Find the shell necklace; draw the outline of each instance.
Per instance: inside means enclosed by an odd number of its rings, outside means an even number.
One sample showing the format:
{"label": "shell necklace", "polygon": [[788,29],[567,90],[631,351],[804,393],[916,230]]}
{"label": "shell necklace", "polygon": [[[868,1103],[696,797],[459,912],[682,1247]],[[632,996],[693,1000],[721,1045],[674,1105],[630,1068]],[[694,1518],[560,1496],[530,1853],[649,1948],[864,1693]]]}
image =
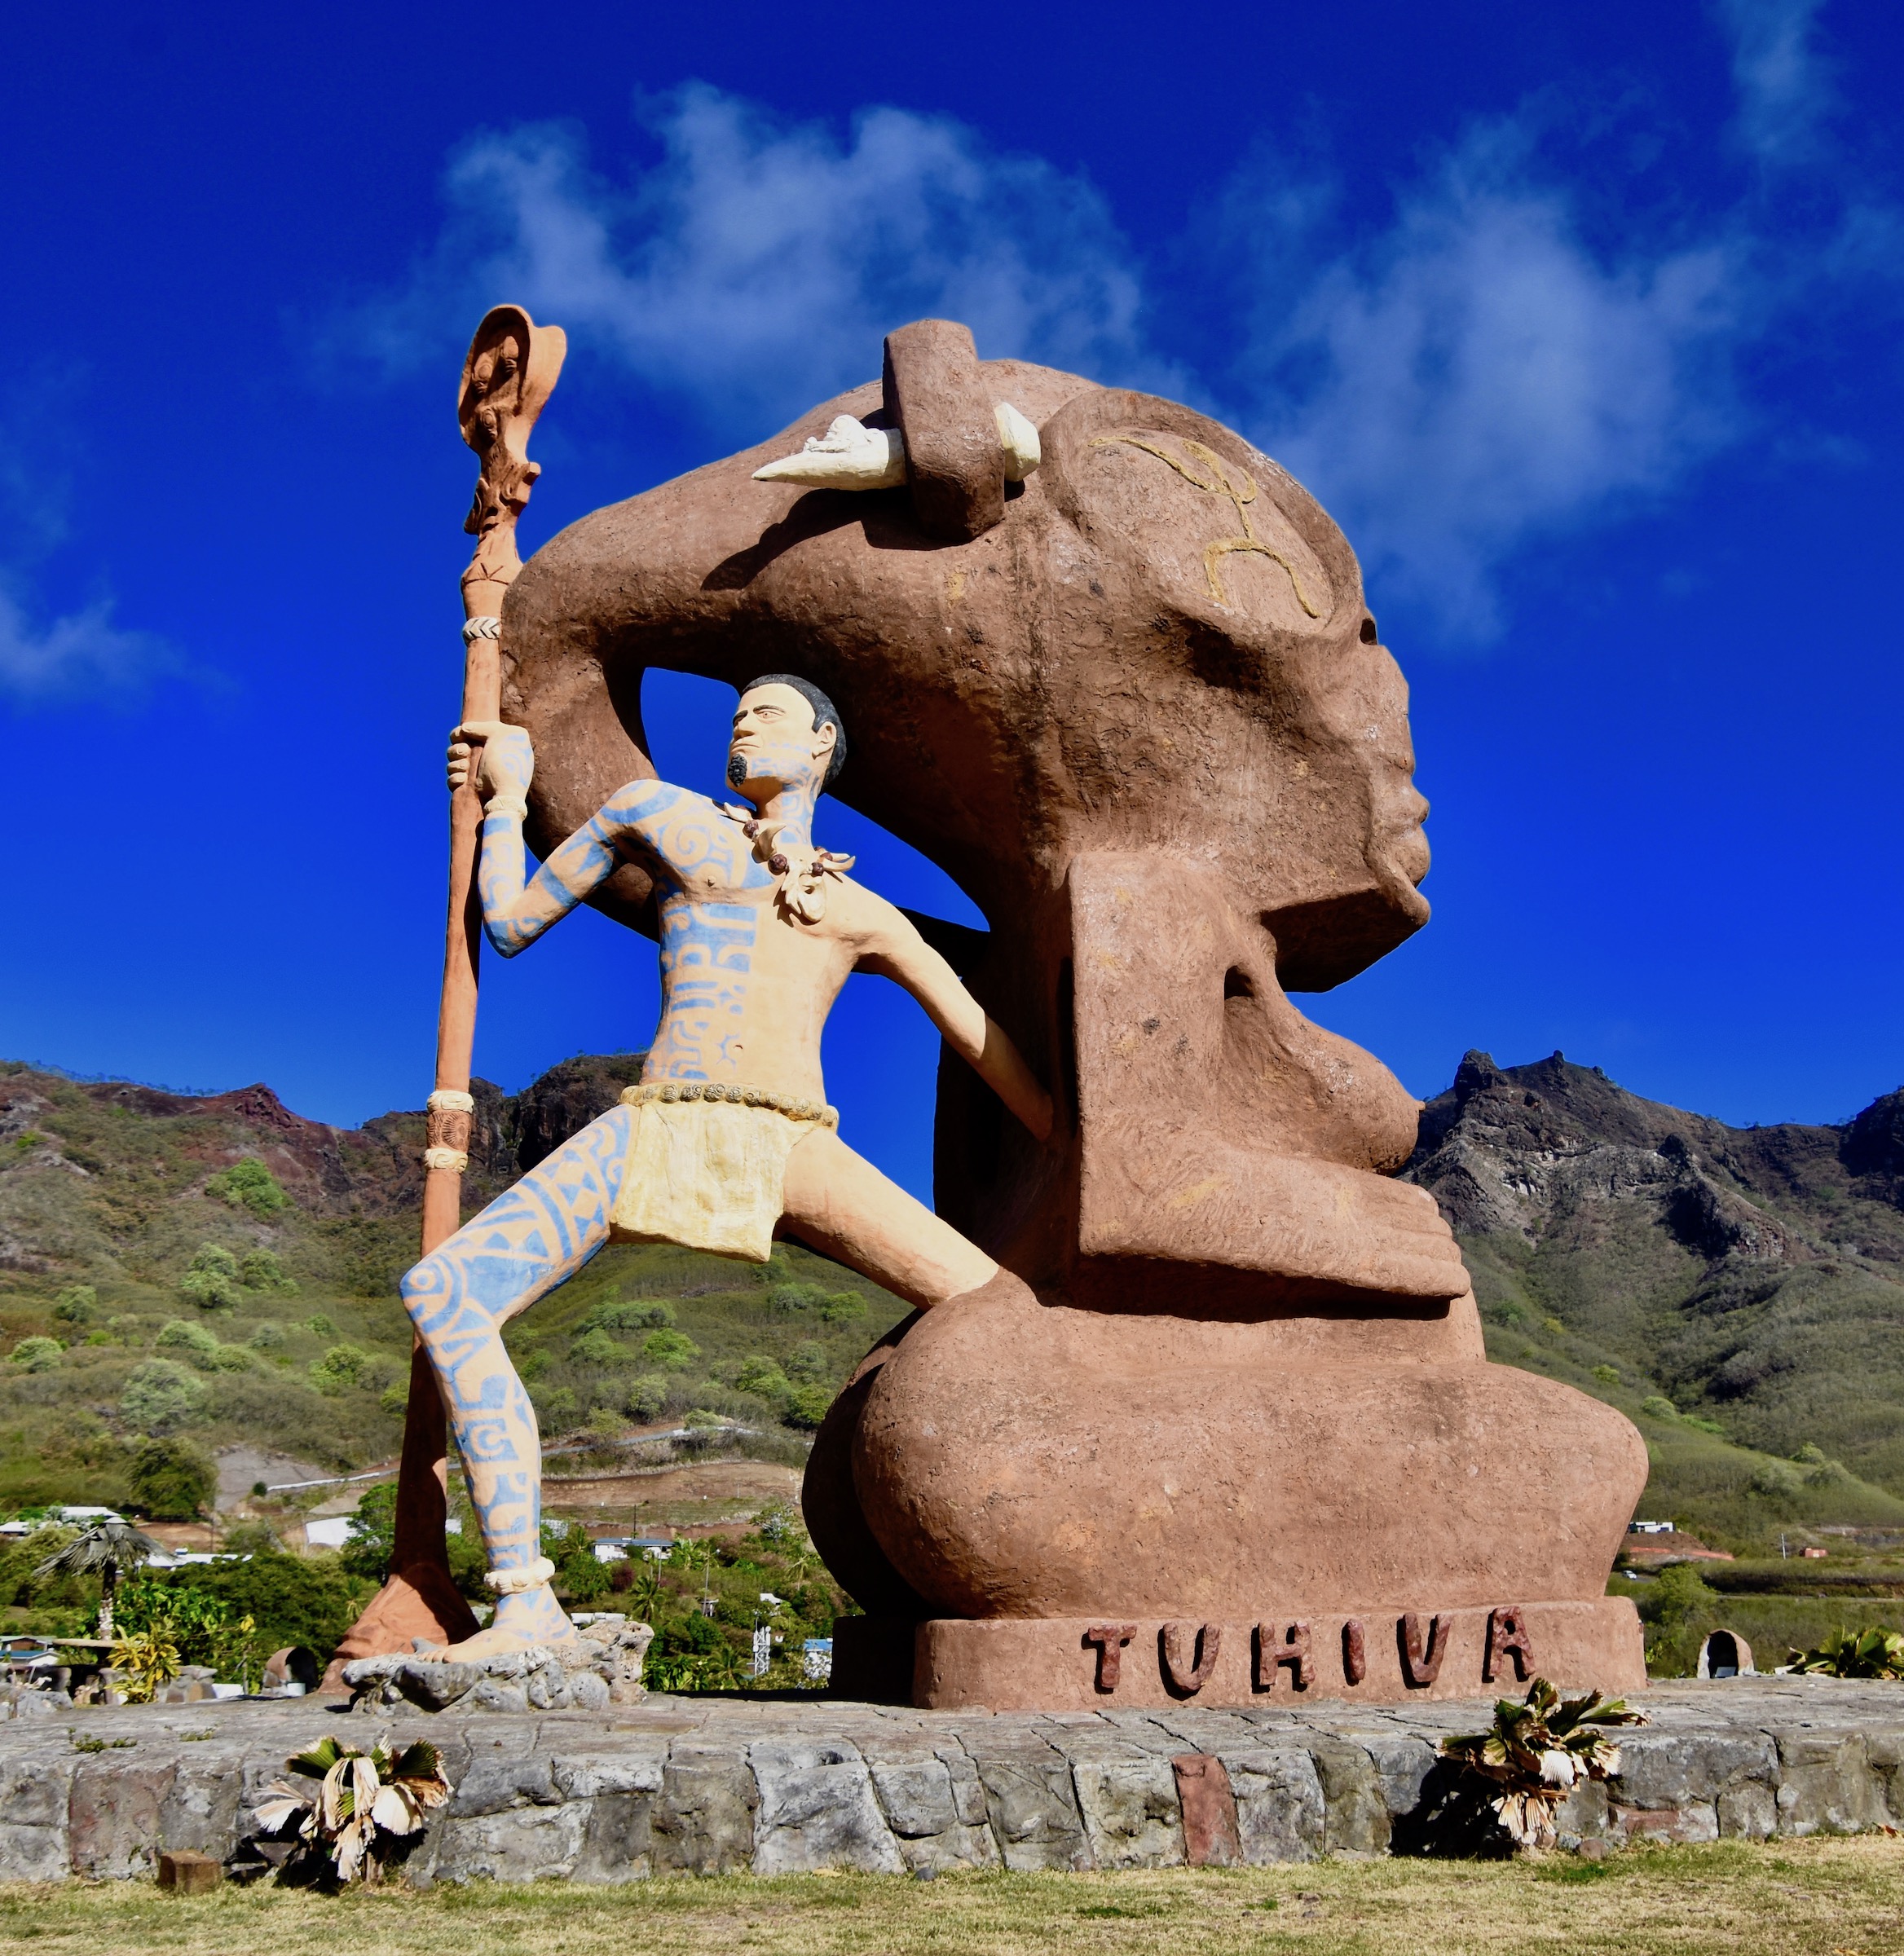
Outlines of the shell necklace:
{"label": "shell necklace", "polygon": [[778,837],[791,824],[764,821],[751,811],[722,804],[722,812],[738,823],[751,844],[751,854],[776,878],[775,901],[783,913],[810,924],[822,920],[826,908],[826,878],[842,878],[855,865],[855,857],[815,848],[809,861],[802,866],[778,847]]}

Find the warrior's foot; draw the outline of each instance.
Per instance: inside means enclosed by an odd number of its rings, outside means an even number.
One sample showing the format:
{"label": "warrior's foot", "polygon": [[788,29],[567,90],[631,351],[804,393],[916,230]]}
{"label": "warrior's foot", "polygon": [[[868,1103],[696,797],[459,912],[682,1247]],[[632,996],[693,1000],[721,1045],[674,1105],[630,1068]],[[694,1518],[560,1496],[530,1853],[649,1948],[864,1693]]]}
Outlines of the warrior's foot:
{"label": "warrior's foot", "polygon": [[424,1654],[452,1661],[478,1661],[537,1646],[548,1649],[562,1659],[580,1654],[580,1635],[545,1582],[530,1590],[500,1596],[492,1622],[471,1638]]}

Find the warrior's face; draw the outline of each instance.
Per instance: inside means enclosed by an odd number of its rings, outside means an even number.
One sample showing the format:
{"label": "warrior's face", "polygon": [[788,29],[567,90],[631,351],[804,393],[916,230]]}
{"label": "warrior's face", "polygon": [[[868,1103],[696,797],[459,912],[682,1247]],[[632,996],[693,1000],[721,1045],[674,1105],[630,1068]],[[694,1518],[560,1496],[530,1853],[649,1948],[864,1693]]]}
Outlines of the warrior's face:
{"label": "warrior's face", "polygon": [[826,779],[838,736],[831,723],[815,729],[813,708],[801,694],[782,684],[768,684],[743,694],[734,717],[727,769],[728,783],[758,807],[783,791],[805,789],[817,797]]}

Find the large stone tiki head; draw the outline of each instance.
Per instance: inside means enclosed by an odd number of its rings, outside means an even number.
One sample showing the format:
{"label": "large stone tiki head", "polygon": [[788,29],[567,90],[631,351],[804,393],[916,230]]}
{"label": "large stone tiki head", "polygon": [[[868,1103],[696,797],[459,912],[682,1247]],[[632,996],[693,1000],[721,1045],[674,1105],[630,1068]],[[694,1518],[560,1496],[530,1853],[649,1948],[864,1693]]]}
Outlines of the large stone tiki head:
{"label": "large stone tiki head", "polygon": [[[1187,1203],[1176,1222],[1163,1195],[1141,1240],[1106,1219],[1139,1155],[1186,1160],[1219,1143],[1232,1165],[1267,1153],[1392,1170],[1413,1146],[1415,1104],[1372,1059],[1302,1020],[1284,993],[1334,986],[1382,955],[1426,921],[1424,803],[1413,790],[1405,685],[1365,605],[1356,560],[1338,527],[1299,483],[1232,431],[1181,405],[1016,361],[978,362],[963,328],[926,321],[891,337],[884,377],[821,405],[769,442],[588,517],[539,551],[508,598],[504,713],[530,729],[539,752],[530,837],[546,850],[628,779],[651,773],[638,704],[644,669],[668,667],[739,684],[763,669],[805,674],[837,701],[853,734],[853,758],[833,791],[945,867],[986,915],[989,934],[928,929],[1054,1088],[1066,1143],[1039,1151],[959,1067],[942,1075],[937,1148],[939,1204],[953,1221],[1034,1283],[1070,1289],[1104,1262],[1186,1259],[1250,1268]],[[855,492],[753,478],[843,414],[902,435],[909,474],[897,487]],[[994,412],[1003,401],[1037,427],[1041,464],[1011,482]],[[607,886],[600,906],[637,928],[650,927],[651,890],[631,866]]]}

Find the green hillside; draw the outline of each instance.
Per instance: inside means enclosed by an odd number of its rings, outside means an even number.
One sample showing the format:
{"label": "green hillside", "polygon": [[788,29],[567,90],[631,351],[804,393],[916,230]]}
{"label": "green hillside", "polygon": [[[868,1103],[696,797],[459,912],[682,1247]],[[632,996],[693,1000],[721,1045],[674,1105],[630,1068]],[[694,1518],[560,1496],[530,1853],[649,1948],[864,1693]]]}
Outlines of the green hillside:
{"label": "green hillside", "polygon": [[[56,1501],[126,1502],[136,1451],[149,1436],[182,1438],[201,1451],[259,1444],[335,1473],[393,1459],[399,1441],[411,1337],[395,1284],[414,1253],[422,1117],[395,1114],[348,1132],[300,1120],[262,1086],[201,1099],[118,1082],[81,1082],[16,1064],[0,1064],[0,1506]],[[506,1333],[550,1443],[610,1447],[636,1430],[711,1414],[755,1430],[744,1443],[756,1457],[796,1460],[846,1370],[904,1308],[884,1291],[792,1245],[762,1267],[663,1248],[615,1247]],[[478,1082],[478,1130],[467,1193],[478,1205],[609,1104],[639,1067],[640,1055],[568,1062],[513,1099]]]}
{"label": "green hillside", "polygon": [[[1456,1226],[1474,1271],[1492,1355],[1595,1393],[1637,1421],[1654,1461],[1643,1509],[1739,1552],[1769,1554],[1782,1531],[1904,1526],[1904,1097],[1891,1095],[1844,1126],[1737,1129],[1629,1095],[1597,1070],[1553,1059],[1508,1069],[1476,1053],[1423,1114],[1421,1144],[1407,1173],[1434,1192]],[[200,1099],[120,1082],[85,1082],[11,1063],[0,1079],[0,1503],[126,1500],[131,1460],[148,1436],[179,1436],[201,1450],[258,1443],[328,1472],[359,1470],[394,1457],[410,1338],[394,1285],[413,1253],[423,1117],[398,1112],[346,1132],[300,1119],[262,1086]],[[549,1441],[605,1460],[633,1432],[710,1416],[752,1430],[724,1443],[793,1465],[846,1369],[903,1308],[884,1292],[796,1246],[762,1269],[668,1249],[613,1249],[508,1331]],[[625,1053],[567,1061],[513,1098],[480,1082],[468,1198],[485,1201],[612,1102],[641,1061]]]}

